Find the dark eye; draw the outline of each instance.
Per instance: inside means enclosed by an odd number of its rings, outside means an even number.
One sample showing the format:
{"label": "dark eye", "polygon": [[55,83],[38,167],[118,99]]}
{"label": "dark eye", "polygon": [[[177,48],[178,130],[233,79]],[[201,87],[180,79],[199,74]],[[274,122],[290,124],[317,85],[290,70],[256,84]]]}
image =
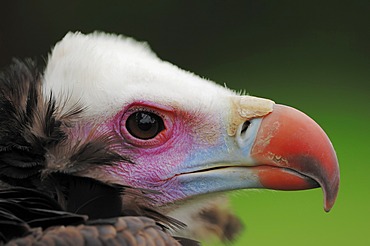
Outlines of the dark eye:
{"label": "dark eye", "polygon": [[161,131],[165,129],[164,123],[161,117],[153,113],[149,112],[142,111],[138,111],[130,115],[127,119],[126,123],[126,127],[129,133],[136,138],[144,140],[151,139],[157,136]]}

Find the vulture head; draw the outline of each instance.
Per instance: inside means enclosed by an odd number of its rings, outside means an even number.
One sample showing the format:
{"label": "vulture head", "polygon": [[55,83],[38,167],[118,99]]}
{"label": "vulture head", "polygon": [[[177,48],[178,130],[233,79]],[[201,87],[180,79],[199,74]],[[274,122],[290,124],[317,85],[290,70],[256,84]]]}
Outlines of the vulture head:
{"label": "vulture head", "polygon": [[[42,80],[43,96],[53,98],[61,115],[78,115],[61,126],[70,141],[61,149],[50,149],[46,155],[47,163],[42,172],[43,176],[56,172],[91,178],[104,182],[131,187],[149,198],[144,201],[161,213],[184,222],[188,227],[174,233],[202,239],[209,232],[216,234],[222,239],[231,237],[241,228],[232,213],[223,207],[225,198],[220,198],[224,192],[238,189],[261,188],[281,190],[300,190],[321,187],[324,195],[324,210],[329,211],[335,202],[339,184],[339,168],[335,152],[329,139],[321,127],[305,114],[293,108],[275,103],[271,100],[241,94],[183,70],[157,57],[147,45],[126,37],[100,33],[85,35],[78,33],[69,33],[52,49]],[[91,140],[89,139],[103,139],[107,145],[103,150],[115,153],[122,157],[111,165],[106,165],[102,162],[92,166],[80,161],[71,161],[70,156],[63,154]],[[225,217],[227,222],[220,226],[214,217]],[[224,235],[228,227],[230,235]]]}

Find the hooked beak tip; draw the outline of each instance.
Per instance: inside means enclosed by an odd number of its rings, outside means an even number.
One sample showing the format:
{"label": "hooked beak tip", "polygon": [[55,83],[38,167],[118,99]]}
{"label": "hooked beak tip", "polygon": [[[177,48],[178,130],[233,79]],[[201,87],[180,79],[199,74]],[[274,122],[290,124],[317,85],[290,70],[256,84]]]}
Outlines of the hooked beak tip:
{"label": "hooked beak tip", "polygon": [[[314,188],[318,186],[313,183],[319,184],[322,188],[324,193],[324,209],[328,212],[333,206],[337,196],[339,188],[339,166],[335,151],[329,139],[326,134],[318,124],[305,114],[297,110],[290,107],[276,104],[272,112],[263,118],[251,151],[251,156],[260,164],[291,171],[293,172],[284,172],[284,175],[278,174],[280,178],[275,181],[271,181],[273,175],[269,175],[269,179],[263,178],[261,180],[262,185],[267,184],[267,188],[287,190],[292,190]],[[296,180],[293,182],[287,182],[287,180]],[[310,182],[309,179],[310,179],[316,182]],[[290,178],[295,175],[295,179]]]}

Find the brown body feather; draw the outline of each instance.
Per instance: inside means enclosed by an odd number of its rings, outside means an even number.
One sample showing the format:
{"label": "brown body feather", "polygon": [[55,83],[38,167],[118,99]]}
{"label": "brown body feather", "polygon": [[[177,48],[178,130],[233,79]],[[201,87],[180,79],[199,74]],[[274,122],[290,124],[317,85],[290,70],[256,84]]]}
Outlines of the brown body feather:
{"label": "brown body feather", "polygon": [[51,227],[45,230],[35,229],[29,234],[21,238],[14,239],[7,243],[7,245],[52,245],[72,245],[76,246],[91,245],[128,245],[132,246],[141,245],[155,245],[172,246],[181,245],[178,241],[165,232],[156,224],[154,220],[144,217],[121,217],[108,220],[95,221],[87,225],[83,224],[76,226],[61,226]]}

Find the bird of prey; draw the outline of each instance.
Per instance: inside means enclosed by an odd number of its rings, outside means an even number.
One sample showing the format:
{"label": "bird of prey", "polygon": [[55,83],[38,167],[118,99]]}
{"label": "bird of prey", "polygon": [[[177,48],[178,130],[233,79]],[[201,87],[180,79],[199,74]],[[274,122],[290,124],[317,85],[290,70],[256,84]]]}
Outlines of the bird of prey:
{"label": "bird of prey", "polygon": [[309,117],[296,109],[275,103],[271,100],[241,94],[183,70],[161,59],[152,52],[148,45],[123,36],[98,32],[86,35],[77,32],[67,34],[51,51],[44,70],[31,60],[15,60],[0,76],[0,244],[19,245],[46,244],[69,245],[180,245],[197,245],[199,240],[217,238],[225,242],[233,240],[243,227],[238,218],[228,209],[226,191],[253,188],[262,188],[282,190],[299,190],[321,187],[324,195],[324,209],[329,212],[335,201],[339,186],[339,169],[335,151],[325,132]]}

